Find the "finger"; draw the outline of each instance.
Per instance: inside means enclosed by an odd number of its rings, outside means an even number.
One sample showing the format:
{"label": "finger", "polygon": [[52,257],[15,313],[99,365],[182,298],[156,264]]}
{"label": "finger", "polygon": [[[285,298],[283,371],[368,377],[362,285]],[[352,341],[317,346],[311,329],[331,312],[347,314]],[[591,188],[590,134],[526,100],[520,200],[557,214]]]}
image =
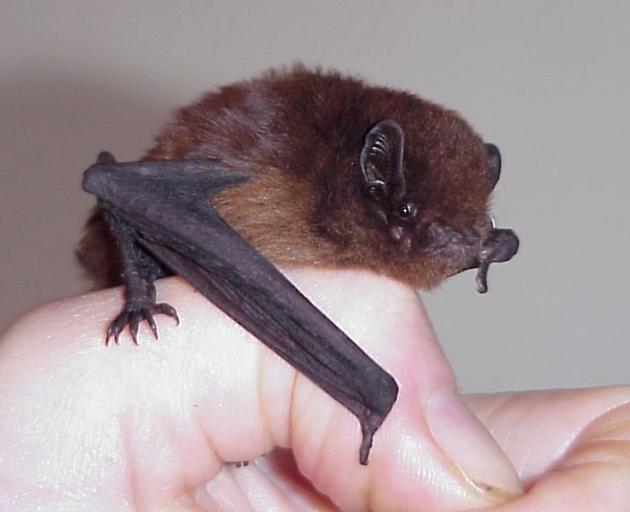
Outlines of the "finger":
{"label": "finger", "polygon": [[160,298],[175,305],[181,314],[182,326],[157,318],[161,335],[159,343],[142,343],[152,336],[144,324],[139,330],[140,348],[123,341],[119,347],[105,347],[101,340],[106,324],[120,307],[120,289],[48,305],[14,327],[0,346],[0,387],[6,391],[0,402],[0,426],[16,464],[0,467],[0,476],[33,488],[75,489],[77,481],[92,491],[91,497],[108,504],[109,509],[122,510],[131,502],[149,508],[166,503],[179,505],[190,490],[219,475],[225,461],[250,460],[278,446],[294,448],[300,470],[336,503],[348,509],[370,508],[374,510],[463,509],[495,502],[509,493],[518,492],[518,482],[498,449],[450,391],[453,379],[414,293],[396,283],[364,274],[296,272],[291,274],[302,288],[397,378],[401,388],[400,398],[377,436],[368,468],[357,463],[360,434],[356,418],[178,280],[160,282]]}
{"label": "finger", "polygon": [[[390,280],[356,272],[336,275],[334,293],[324,287],[308,288],[310,273],[304,270],[291,276],[321,309],[397,379],[400,390],[398,400],[390,415],[376,435],[368,467],[364,468],[356,464],[356,448],[360,442],[357,422],[340,406],[299,376],[294,391],[294,413],[292,417],[292,444],[301,471],[345,510],[365,509],[380,510],[460,510],[500,502],[520,492],[520,484],[511,467],[492,439],[454,392],[453,377],[417,295],[410,289]],[[356,303],[349,303],[347,296],[361,298]]]}
{"label": "finger", "polygon": [[528,485],[537,480],[564,458],[584,430],[602,415],[630,401],[630,388],[625,386],[570,390],[559,390],[471,395],[465,397],[466,401],[492,433],[509,457],[524,483]]}
{"label": "finger", "polygon": [[297,470],[294,459],[288,450],[277,450],[267,456],[259,458],[239,468],[233,465],[225,465],[219,474],[195,493],[196,502],[205,510],[242,512],[249,511],[278,511],[311,510],[321,512],[332,512],[338,509],[328,498],[314,490],[312,486]]}
{"label": "finger", "polygon": [[542,512],[564,510],[579,512],[602,510],[609,512],[622,512],[630,509],[630,386],[620,386],[580,390],[571,390],[475,396],[469,398],[469,403],[503,446],[529,487],[528,493],[509,505],[497,508],[496,512]]}

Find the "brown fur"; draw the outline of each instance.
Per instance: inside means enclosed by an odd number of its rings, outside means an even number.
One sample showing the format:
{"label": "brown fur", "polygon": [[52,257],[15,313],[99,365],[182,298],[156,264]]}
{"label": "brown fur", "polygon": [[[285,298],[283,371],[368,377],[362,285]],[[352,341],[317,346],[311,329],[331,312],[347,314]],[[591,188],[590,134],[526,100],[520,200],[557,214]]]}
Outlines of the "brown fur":
{"label": "brown fur", "polygon": [[[463,267],[463,256],[449,251],[433,251],[419,240],[412,251],[404,251],[368,211],[362,190],[359,156],[366,132],[378,121],[391,118],[402,127],[405,137],[404,160],[410,197],[420,206],[420,224],[440,219],[462,232],[484,233],[488,230],[487,205],[492,186],[487,170],[487,158],[482,140],[457,114],[408,93],[380,87],[371,87],[358,80],[340,75],[296,67],[286,72],[269,72],[259,78],[230,85],[207,94],[194,104],[180,109],[157,138],[155,146],[145,155],[146,159],[172,159],[198,157],[219,158],[227,167],[256,174],[256,178],[240,186],[222,191],[210,199],[219,213],[235,230],[274,263],[367,268],[427,289]],[[99,287],[120,283],[117,252],[97,210],[89,222],[78,252],[80,259]]]}

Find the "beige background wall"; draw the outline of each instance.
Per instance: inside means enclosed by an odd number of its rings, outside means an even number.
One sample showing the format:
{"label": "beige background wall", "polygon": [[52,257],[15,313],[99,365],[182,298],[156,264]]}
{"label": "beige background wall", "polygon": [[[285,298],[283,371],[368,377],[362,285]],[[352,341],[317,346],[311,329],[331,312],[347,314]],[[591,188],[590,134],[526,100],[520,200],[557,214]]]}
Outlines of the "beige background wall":
{"label": "beige background wall", "polygon": [[81,171],[105,148],[122,160],[138,158],[170,111],[215,85],[246,77],[268,67],[300,60],[353,72],[377,83],[406,88],[460,110],[486,138],[498,144],[504,156],[504,171],[494,203],[498,222],[514,227],[522,239],[522,252],[511,264],[492,267],[489,295],[477,296],[470,273],[458,277],[425,298],[439,334],[466,391],[630,382],[629,166],[630,132],[630,2],[526,1],[295,2],[290,0],[178,2],[80,1],[32,2],[2,1],[0,21],[0,328],[6,327],[20,311],[47,300],[79,292],[86,287],[73,260],[73,250],[92,199],[79,190]]}

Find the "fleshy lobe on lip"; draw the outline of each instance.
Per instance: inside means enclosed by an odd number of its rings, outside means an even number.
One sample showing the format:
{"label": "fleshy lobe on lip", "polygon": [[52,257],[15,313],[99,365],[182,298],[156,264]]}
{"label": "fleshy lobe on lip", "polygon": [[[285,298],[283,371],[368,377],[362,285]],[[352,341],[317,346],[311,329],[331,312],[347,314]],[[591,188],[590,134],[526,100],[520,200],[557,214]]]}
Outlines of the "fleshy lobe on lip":
{"label": "fleshy lobe on lip", "polygon": [[[484,239],[476,241],[465,235],[459,235],[459,239],[450,237],[451,243],[436,248],[452,255],[458,252],[464,257],[460,258],[466,262],[460,269],[452,273],[449,277],[474,268],[478,269],[475,279],[477,291],[481,293],[486,293],[488,289],[487,280],[487,275],[490,264],[508,261],[518,252],[520,241],[512,229],[492,228]],[[432,250],[437,249],[432,246]]]}

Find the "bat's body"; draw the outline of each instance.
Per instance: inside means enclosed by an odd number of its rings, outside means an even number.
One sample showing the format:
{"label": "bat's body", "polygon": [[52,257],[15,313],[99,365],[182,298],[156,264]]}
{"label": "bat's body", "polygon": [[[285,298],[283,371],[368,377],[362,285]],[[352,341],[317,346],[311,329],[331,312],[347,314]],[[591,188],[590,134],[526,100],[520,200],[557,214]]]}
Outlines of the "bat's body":
{"label": "bat's body", "polygon": [[155,305],[154,278],[176,271],[230,315],[359,417],[364,435],[360,459],[365,464],[372,436],[393,405],[397,391],[396,383],[314,307],[266,260],[275,263],[367,268],[426,289],[445,278],[468,268],[479,268],[477,284],[485,292],[487,265],[513,257],[519,244],[513,231],[493,228],[487,209],[489,196],[500,174],[499,150],[481,140],[457,114],[403,92],[367,86],[356,80],[297,68],[287,73],[270,73],[260,79],[239,83],[206,95],[198,103],[180,110],[142,162],[119,164],[107,153],[85,174],[84,187],[99,197],[99,207],[90,221],[79,255],[99,285],[126,284],[127,305],[107,333],[116,337],[129,323],[133,337],[143,318],[153,327],[152,313],[176,314],[169,305]]}

